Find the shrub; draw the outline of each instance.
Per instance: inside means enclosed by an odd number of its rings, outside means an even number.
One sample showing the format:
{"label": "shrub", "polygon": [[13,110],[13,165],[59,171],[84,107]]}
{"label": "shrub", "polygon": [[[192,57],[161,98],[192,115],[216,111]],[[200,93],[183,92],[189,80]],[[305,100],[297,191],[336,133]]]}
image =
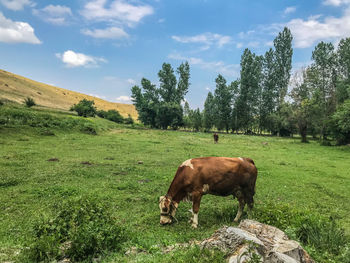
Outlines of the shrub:
{"label": "shrub", "polygon": [[85,123],[81,126],[80,131],[81,131],[87,134],[96,135],[97,135],[97,131],[95,126],[91,123]]}
{"label": "shrub", "polygon": [[127,124],[134,124],[134,120],[132,118],[130,114],[128,114],[128,117],[124,119],[124,123]]}
{"label": "shrub", "polygon": [[122,227],[118,225],[108,209],[108,206],[96,199],[85,197],[79,199],[57,204],[54,209],[56,215],[52,218],[44,220],[35,224],[33,228],[33,235],[29,249],[24,251],[22,257],[27,260],[35,262],[60,260],[64,258],[69,258],[72,262],[89,261],[110,251],[119,251],[127,238],[126,232]]}
{"label": "shrub", "polygon": [[107,111],[102,110],[98,110],[100,111],[97,111],[97,116],[101,117],[102,118],[106,118],[107,116]]}
{"label": "shrub", "polygon": [[118,123],[122,123],[124,119],[123,118],[117,110],[108,110],[106,114],[106,118],[111,121]]}
{"label": "shrub", "polygon": [[79,116],[88,117],[94,117],[96,114],[96,108],[94,107],[94,103],[95,104],[93,100],[91,101],[84,99],[79,102],[79,103],[72,106],[71,109],[75,111],[76,111]]}
{"label": "shrub", "polygon": [[0,102],[0,106],[4,105],[4,103],[1,99]]}
{"label": "shrub", "polygon": [[31,107],[36,105],[35,101],[33,101],[35,100],[29,97],[27,97],[24,101],[25,105],[30,108]]}

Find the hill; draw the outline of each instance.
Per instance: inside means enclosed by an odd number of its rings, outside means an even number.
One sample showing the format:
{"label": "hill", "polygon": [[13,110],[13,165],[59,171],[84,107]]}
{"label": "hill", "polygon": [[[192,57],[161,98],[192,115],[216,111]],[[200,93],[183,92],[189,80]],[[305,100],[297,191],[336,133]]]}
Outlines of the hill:
{"label": "hill", "polygon": [[50,108],[68,110],[72,105],[77,103],[83,99],[94,100],[95,104],[98,109],[105,110],[113,109],[118,110],[125,118],[129,113],[135,121],[137,118],[137,112],[134,106],[130,104],[115,103],[91,96],[57,87],[38,82],[0,69],[0,98],[19,103],[23,103],[24,99],[28,97],[33,98],[38,105]]}

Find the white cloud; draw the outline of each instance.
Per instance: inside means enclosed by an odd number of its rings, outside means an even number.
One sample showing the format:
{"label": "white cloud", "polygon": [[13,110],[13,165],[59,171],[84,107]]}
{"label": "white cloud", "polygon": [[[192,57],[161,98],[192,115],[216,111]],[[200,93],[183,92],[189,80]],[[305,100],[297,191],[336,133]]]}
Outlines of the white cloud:
{"label": "white cloud", "polygon": [[291,7],[287,7],[284,11],[284,13],[283,11],[284,15],[290,14],[295,12],[296,11],[296,7],[294,6],[289,6]]}
{"label": "white cloud", "polygon": [[339,6],[345,4],[350,4],[350,0],[324,0],[323,3],[324,5]]}
{"label": "white cloud", "polygon": [[70,8],[66,6],[56,5],[49,5],[41,9],[33,9],[33,14],[39,17],[45,21],[54,24],[58,25],[62,25],[67,24],[67,20],[72,16],[72,12]]}
{"label": "white cloud", "polygon": [[77,53],[73,51],[69,50],[68,50],[63,53],[64,54],[57,53],[56,56],[58,58],[64,63],[65,63],[67,67],[82,67],[80,66],[87,67],[97,67],[100,63],[104,63],[108,62],[105,59],[91,56],[80,53]]}
{"label": "white cloud", "polygon": [[127,82],[133,85],[137,84],[135,83],[137,82],[133,79],[129,78],[128,80],[127,78]]}
{"label": "white cloud", "polygon": [[95,29],[93,30],[85,29],[81,31],[84,34],[95,38],[99,38],[114,39],[128,38],[129,36],[122,28],[116,27],[108,27],[110,28],[102,29]]}
{"label": "white cloud", "polygon": [[28,23],[24,22],[19,22],[8,19],[0,12],[0,42],[11,43],[22,43],[39,44],[42,42],[34,35],[34,30]]}
{"label": "white cloud", "polygon": [[329,41],[336,41],[342,38],[350,36],[350,8],[348,8],[340,18],[332,17],[327,17],[323,19],[321,16],[314,16],[310,17],[306,20],[300,19],[294,19],[287,23],[287,25],[290,29],[293,35],[296,48],[306,48],[311,46],[317,42],[322,40]]}
{"label": "white cloud", "polygon": [[0,3],[4,5],[7,8],[15,11],[22,10],[26,5],[30,6],[34,6],[35,4],[29,0],[0,0]]}
{"label": "white cloud", "polygon": [[220,61],[215,61],[209,62],[205,61],[200,58],[190,57],[186,57],[179,54],[171,54],[167,57],[170,59],[186,61],[188,61],[189,64],[198,66],[199,67],[203,69],[216,72],[226,76],[232,77],[236,77],[239,76],[239,70],[240,66],[237,64],[225,64],[224,62]]}
{"label": "white cloud", "polygon": [[218,47],[221,47],[231,42],[232,40],[230,36],[227,36],[208,32],[206,33],[205,33],[193,36],[172,36],[172,39],[181,43],[196,43],[205,45],[203,50],[207,50],[209,48],[214,45]]}
{"label": "white cloud", "polygon": [[92,0],[87,3],[81,13],[86,19],[91,20],[104,21],[115,22],[132,26],[138,23],[146,16],[150,15],[154,13],[154,11],[152,7],[148,5],[134,5],[127,2],[123,0],[115,0],[111,1],[109,5],[106,6],[108,0]]}
{"label": "white cloud", "polygon": [[115,101],[117,102],[124,103],[128,102],[130,103],[131,101],[131,97],[127,96],[120,96],[116,98]]}

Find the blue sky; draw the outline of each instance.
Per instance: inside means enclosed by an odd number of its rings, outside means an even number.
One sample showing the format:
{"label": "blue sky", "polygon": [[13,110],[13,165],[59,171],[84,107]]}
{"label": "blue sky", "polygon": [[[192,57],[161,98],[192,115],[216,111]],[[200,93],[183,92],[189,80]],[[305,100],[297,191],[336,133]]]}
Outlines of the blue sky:
{"label": "blue sky", "polygon": [[20,0],[0,0],[0,68],[35,80],[102,98],[114,102],[130,103],[131,87],[139,83],[143,76],[158,84],[157,74],[164,62],[171,63],[175,69],[184,61],[189,61],[191,69],[191,85],[186,98],[190,104],[191,108],[202,107],[208,91],[215,91],[215,77],[220,73],[230,82],[239,76],[239,64],[243,50],[247,47],[261,56],[272,46],[272,41],[285,25],[290,28],[294,37],[293,44],[294,51],[293,64],[294,69],[310,63],[311,53],[315,45],[321,41],[328,41],[337,44],[340,39],[350,36],[350,0],[309,0],[305,1],[289,0],[189,0],[78,0],[74,1],[62,0],[58,1]]}

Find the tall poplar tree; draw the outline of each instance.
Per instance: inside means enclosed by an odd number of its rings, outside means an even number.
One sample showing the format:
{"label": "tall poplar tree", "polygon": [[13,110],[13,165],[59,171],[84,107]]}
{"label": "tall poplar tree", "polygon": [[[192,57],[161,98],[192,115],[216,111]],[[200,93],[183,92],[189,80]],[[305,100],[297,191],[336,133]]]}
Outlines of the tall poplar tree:
{"label": "tall poplar tree", "polygon": [[275,50],[274,54],[275,56],[275,69],[277,89],[277,103],[278,111],[283,103],[288,90],[288,86],[290,78],[292,65],[292,57],[293,53],[292,44],[293,37],[290,30],[286,26],[278,35],[274,40],[274,44]]}
{"label": "tall poplar tree", "polygon": [[317,45],[312,53],[312,58],[313,62],[311,66],[314,72],[314,78],[313,78],[315,90],[313,95],[314,95],[315,100],[319,107],[320,111],[319,110],[320,122],[319,124],[320,128],[320,134],[322,139],[326,139],[327,133],[328,120],[335,110],[336,100],[335,94],[336,74],[336,56],[334,51],[334,47],[332,43],[326,43],[322,41]]}
{"label": "tall poplar tree", "polygon": [[232,109],[231,105],[232,101],[232,93],[230,89],[226,84],[226,80],[223,76],[219,74],[215,81],[216,81],[216,88],[214,94],[216,109],[216,127],[219,129],[225,129],[227,133],[228,133],[230,126],[231,115]]}
{"label": "tall poplar tree", "polygon": [[261,56],[257,56],[248,49],[245,50],[241,58],[241,73],[239,93],[236,104],[238,120],[238,124],[245,132],[252,131],[255,123],[258,117],[259,107],[259,100],[261,96],[261,82],[262,58]]}
{"label": "tall poplar tree", "polygon": [[214,97],[212,93],[210,92],[209,92],[206,99],[204,104],[203,117],[203,125],[206,131],[210,131],[210,129],[214,126],[215,122],[215,115],[216,107]]}

